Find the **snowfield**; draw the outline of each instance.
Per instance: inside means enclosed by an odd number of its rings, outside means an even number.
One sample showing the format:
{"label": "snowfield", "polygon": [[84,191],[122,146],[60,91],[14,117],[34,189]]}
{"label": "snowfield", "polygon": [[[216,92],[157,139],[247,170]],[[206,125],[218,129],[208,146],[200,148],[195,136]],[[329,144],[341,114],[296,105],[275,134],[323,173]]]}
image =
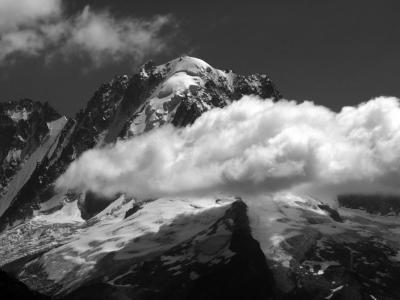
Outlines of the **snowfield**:
{"label": "snowfield", "polygon": [[[123,266],[126,261],[157,255],[177,245],[207,229],[225,214],[235,200],[234,198],[225,198],[221,199],[205,198],[160,199],[144,204],[142,208],[132,215],[125,218],[125,214],[132,205],[135,200],[126,201],[122,196],[89,222],[93,224],[89,227],[80,229],[78,234],[69,242],[62,246],[49,251],[36,261],[32,262],[33,265],[41,266],[48,279],[55,285],[63,287],[57,293],[63,293],[82,284],[93,276],[97,276],[95,272],[96,265],[109,254],[112,254],[114,267]],[[27,271],[23,271],[19,276],[24,277]],[[212,251],[212,247],[205,251]],[[55,222],[52,217],[51,222]]]}

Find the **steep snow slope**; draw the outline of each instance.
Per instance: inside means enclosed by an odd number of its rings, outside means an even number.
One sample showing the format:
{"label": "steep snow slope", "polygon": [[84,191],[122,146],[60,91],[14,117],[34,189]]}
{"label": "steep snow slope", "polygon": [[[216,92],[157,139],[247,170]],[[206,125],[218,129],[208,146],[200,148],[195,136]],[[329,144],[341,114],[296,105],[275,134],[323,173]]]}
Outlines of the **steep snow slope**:
{"label": "steep snow slope", "polygon": [[30,211],[34,205],[36,193],[33,189],[35,181],[39,182],[46,179],[44,172],[59,158],[60,152],[64,145],[73,122],[69,119],[62,117],[46,103],[23,99],[23,100],[0,103],[0,138],[1,142],[0,149],[0,226],[1,230],[13,224],[27,213],[27,207]]}
{"label": "steep snow slope", "polygon": [[66,117],[63,117],[55,121],[48,123],[49,133],[45,140],[42,143],[21,165],[15,176],[5,188],[4,188],[0,203],[0,216],[4,215],[3,214],[8,208],[17,195],[20,190],[27,182],[38,165],[43,161],[44,157],[51,157],[55,149],[60,134],[67,121]]}
{"label": "steep snow slope", "polygon": [[25,160],[39,146],[43,139],[49,131],[47,123],[55,120],[61,117],[50,107],[46,104],[24,99],[19,101],[0,103],[0,138],[1,142],[0,149],[0,194],[13,177],[21,162]]}

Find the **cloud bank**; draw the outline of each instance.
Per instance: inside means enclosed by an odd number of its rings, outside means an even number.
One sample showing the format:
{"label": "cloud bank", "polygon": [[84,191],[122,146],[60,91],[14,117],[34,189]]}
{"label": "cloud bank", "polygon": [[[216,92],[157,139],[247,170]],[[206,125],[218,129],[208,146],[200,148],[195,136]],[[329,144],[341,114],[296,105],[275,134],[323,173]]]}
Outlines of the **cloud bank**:
{"label": "cloud bank", "polygon": [[106,195],[125,193],[141,199],[175,195],[219,193],[240,194],[274,192],[293,189],[314,195],[320,193],[325,196],[346,192],[383,192],[398,193],[400,176],[400,107],[398,98],[381,97],[371,100],[356,107],[345,107],[338,113],[309,102],[299,103],[284,100],[277,102],[247,96],[223,109],[214,109],[205,113],[190,127],[178,129],[169,125],[105,148],[89,150],[73,163],[57,183],[58,187],[89,190]]}
{"label": "cloud bank", "polygon": [[156,16],[152,19],[124,18],[116,18],[108,10],[94,11],[88,6],[75,15],[68,16],[64,8],[62,0],[0,0],[0,64],[13,62],[17,56],[37,56],[42,55],[49,59],[59,56],[66,58],[81,56],[90,61],[95,66],[100,66],[108,62],[114,62],[124,59],[141,60],[147,55],[154,55],[166,49],[168,45],[168,38],[160,36],[160,32],[175,21],[169,16]]}

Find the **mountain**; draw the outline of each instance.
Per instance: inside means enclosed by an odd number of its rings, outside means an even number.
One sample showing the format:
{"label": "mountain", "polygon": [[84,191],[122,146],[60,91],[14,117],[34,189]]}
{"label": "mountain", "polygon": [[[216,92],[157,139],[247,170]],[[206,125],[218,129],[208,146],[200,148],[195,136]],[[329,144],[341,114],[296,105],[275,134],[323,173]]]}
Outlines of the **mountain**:
{"label": "mountain", "polygon": [[254,199],[236,196],[216,197],[165,197],[140,201],[126,195],[118,195],[112,198],[100,196],[92,192],[62,191],[55,188],[55,181],[75,159],[88,149],[105,147],[118,141],[134,137],[166,124],[182,127],[189,126],[205,111],[229,105],[243,96],[252,94],[279,101],[281,95],[266,74],[239,75],[230,70],[218,70],[198,58],[181,57],[159,66],[149,61],[132,76],[117,76],[97,90],[86,106],[73,119],[61,116],[46,104],[25,100],[0,104],[1,167],[0,234],[0,267],[7,273],[1,281],[16,282],[25,291],[33,290],[33,295],[61,299],[399,299],[400,292],[395,278],[400,278],[400,247],[397,199],[372,196],[365,203],[360,195],[344,195],[339,198],[340,207],[334,208],[321,200],[288,192],[264,195]]}
{"label": "mountain", "polygon": [[[222,107],[246,94],[252,94],[279,99],[281,96],[267,76],[258,74],[247,76],[236,75],[231,71],[221,71],[213,68],[203,61],[188,57],[181,57],[163,65],[157,66],[150,62],[146,64],[133,76],[117,76],[107,84],[103,84],[95,93],[88,103],[86,109],[79,112],[74,120],[63,117],[59,122],[58,130],[60,147],[56,152],[58,157],[53,159],[34,161],[38,166],[34,175],[29,177],[30,181],[20,186],[9,197],[9,202],[2,199],[3,207],[0,213],[0,224],[2,228],[16,224],[33,213],[32,204],[37,206],[39,202],[45,202],[54,196],[52,185],[57,177],[64,172],[67,166],[85,150],[114,142],[119,138],[126,138],[137,135],[170,122],[176,126],[184,126],[190,124],[203,112],[215,107]],[[88,195],[85,218],[93,215],[90,202],[102,202],[91,199],[93,195]],[[29,197],[20,196],[21,200],[16,199],[16,192],[23,195],[29,193]],[[21,176],[6,176],[8,179],[17,177],[16,182]],[[4,186],[4,192],[9,191],[10,187]],[[62,199],[53,199],[52,204]],[[104,207],[94,209],[97,211]]]}

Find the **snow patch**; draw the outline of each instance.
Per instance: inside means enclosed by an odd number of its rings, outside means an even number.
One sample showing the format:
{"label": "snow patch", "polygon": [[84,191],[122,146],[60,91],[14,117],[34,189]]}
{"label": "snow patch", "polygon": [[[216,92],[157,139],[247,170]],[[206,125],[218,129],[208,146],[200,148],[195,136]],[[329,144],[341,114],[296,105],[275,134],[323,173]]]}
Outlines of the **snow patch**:
{"label": "snow patch", "polygon": [[397,251],[397,253],[395,256],[391,256],[388,258],[392,261],[396,262],[400,262],[400,251]]}
{"label": "snow patch", "polygon": [[14,122],[18,122],[21,120],[28,120],[29,117],[31,113],[29,112],[24,108],[21,110],[9,110],[8,109],[7,114]]}
{"label": "snow patch", "polygon": [[158,93],[157,97],[159,98],[163,98],[172,94],[182,93],[182,92],[187,90],[192,86],[198,86],[203,83],[199,76],[191,76],[184,72],[178,72],[173,75],[164,82],[161,87]]}
{"label": "snow patch", "polygon": [[[34,222],[36,221],[46,223],[83,223],[85,220],[81,218],[81,213],[76,201],[69,202],[64,200],[62,203],[62,208],[58,210],[53,213],[47,214],[38,214],[31,220]],[[58,195],[54,197],[59,197]]]}

